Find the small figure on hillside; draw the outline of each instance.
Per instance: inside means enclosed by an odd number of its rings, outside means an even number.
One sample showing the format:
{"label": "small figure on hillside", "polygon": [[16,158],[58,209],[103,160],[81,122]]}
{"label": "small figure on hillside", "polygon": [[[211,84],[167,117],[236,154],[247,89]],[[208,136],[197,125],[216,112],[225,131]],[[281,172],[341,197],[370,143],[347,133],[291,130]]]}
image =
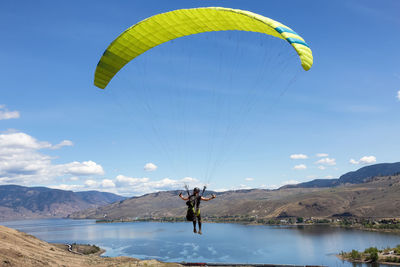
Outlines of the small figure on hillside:
{"label": "small figure on hillside", "polygon": [[[203,197],[204,192],[206,188],[206,187],[203,188],[203,192],[200,196],[200,189],[196,187],[193,190],[193,194],[190,194],[189,190],[188,190],[187,186],[185,186],[188,196],[183,198],[182,193],[182,191],[179,195],[179,197],[183,200],[187,201],[186,203],[188,207],[186,218],[188,221],[192,221],[193,223],[193,232],[195,233],[202,234],[201,228],[202,226],[201,222],[200,207],[200,203],[203,199],[203,201],[208,201],[217,197],[213,194],[211,197],[207,198]],[[196,219],[199,227],[199,231],[197,233],[196,226]]]}

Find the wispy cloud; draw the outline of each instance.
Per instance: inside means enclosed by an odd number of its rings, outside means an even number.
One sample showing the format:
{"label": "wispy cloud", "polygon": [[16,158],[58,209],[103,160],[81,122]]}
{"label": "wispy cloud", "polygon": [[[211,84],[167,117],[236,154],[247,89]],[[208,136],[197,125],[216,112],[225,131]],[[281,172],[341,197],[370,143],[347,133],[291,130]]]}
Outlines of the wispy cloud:
{"label": "wispy cloud", "polygon": [[144,167],[144,170],[148,172],[150,172],[155,171],[158,167],[153,163],[146,163]]}
{"label": "wispy cloud", "polygon": [[296,170],[303,170],[307,169],[307,166],[304,164],[298,164],[300,165],[295,165],[294,168]]}
{"label": "wispy cloud", "polygon": [[6,107],[5,105],[0,105],[0,120],[15,119],[20,117],[20,113],[17,111],[9,111]]}
{"label": "wispy cloud", "polygon": [[371,164],[376,162],[376,157],[374,156],[365,156],[361,158],[357,161],[353,159],[350,159],[349,163],[354,164],[352,165],[357,165],[359,164],[364,165]]}
{"label": "wispy cloud", "polygon": [[336,160],[334,158],[330,158],[326,157],[327,158],[323,158],[315,162],[315,164],[319,164],[323,165],[332,166],[336,165]]}
{"label": "wispy cloud", "polygon": [[330,155],[326,153],[317,153],[316,156],[319,157],[327,157]]}
{"label": "wispy cloud", "polygon": [[293,159],[307,159],[308,157],[307,155],[303,154],[294,154],[290,155],[290,158]]}
{"label": "wispy cloud", "polygon": [[59,149],[66,146],[73,146],[73,142],[69,140],[64,140],[58,144],[51,146],[50,148],[55,150],[58,149]]}
{"label": "wispy cloud", "polygon": [[254,178],[248,177],[244,179],[246,180],[244,181],[254,181]]}
{"label": "wispy cloud", "polygon": [[400,100],[400,89],[397,93],[397,99]]}

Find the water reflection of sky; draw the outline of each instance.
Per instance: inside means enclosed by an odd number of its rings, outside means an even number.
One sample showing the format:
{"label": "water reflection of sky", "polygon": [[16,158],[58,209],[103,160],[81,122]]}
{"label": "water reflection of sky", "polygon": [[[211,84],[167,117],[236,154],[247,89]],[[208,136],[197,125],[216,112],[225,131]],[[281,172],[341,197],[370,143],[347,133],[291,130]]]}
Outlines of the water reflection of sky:
{"label": "water reflection of sky", "polygon": [[335,257],[338,252],[354,249],[362,250],[370,246],[376,246],[380,248],[400,244],[400,235],[352,230],[322,226],[292,227],[260,226],[248,226],[236,224],[204,224],[203,236],[192,234],[191,223],[147,223],[143,222],[131,223],[96,224],[93,220],[70,220],[56,219],[54,220],[40,220],[5,222],[3,224],[31,234],[49,242],[66,243],[86,243],[95,244],[107,250],[105,256],[119,256],[124,255],[144,259],[154,259],[172,262],[208,262],[241,263],[303,264],[323,264],[329,266],[353,266],[348,263],[344,263]]}

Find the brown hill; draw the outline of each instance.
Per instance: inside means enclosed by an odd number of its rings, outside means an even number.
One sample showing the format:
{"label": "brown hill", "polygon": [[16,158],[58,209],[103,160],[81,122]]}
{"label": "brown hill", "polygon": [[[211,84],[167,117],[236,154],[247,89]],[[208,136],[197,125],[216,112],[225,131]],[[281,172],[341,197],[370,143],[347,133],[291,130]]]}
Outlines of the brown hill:
{"label": "brown hill", "polygon": [[[216,199],[208,202],[202,202],[202,215],[221,217],[225,216],[268,218],[273,218],[285,216],[302,217],[331,217],[337,214],[346,214],[358,217],[400,217],[400,175],[395,176],[375,177],[362,184],[348,185],[332,188],[286,188],[278,190],[263,190],[257,189],[233,191],[218,193]],[[168,191],[155,193],[129,199],[102,207],[72,214],[71,218],[114,219],[124,219],[174,217],[184,217],[186,210],[185,202],[178,198],[178,191]]]}
{"label": "brown hill", "polygon": [[[289,216],[298,217],[331,217],[337,214],[346,214],[358,217],[400,217],[400,175],[395,176],[375,177],[362,184],[348,185],[332,188],[286,188],[278,190],[262,190],[258,189],[233,191],[218,193],[216,199],[208,202],[201,202],[202,214],[209,216],[224,217],[222,216],[253,217],[264,219]],[[171,217],[184,217],[186,210],[185,202],[178,198],[178,191],[168,191],[155,193],[133,198],[106,206],[75,213],[69,216],[72,218],[111,219],[137,219]]]}
{"label": "brown hill", "polygon": [[38,239],[35,237],[13,229],[2,226],[0,226],[0,266],[22,266],[26,267],[47,266],[61,266],[76,267],[97,266],[101,267],[112,266],[128,267],[129,266],[182,266],[174,263],[162,263],[154,260],[142,261],[132,258],[127,257],[103,258],[96,255],[82,255],[74,254],[58,247]]}

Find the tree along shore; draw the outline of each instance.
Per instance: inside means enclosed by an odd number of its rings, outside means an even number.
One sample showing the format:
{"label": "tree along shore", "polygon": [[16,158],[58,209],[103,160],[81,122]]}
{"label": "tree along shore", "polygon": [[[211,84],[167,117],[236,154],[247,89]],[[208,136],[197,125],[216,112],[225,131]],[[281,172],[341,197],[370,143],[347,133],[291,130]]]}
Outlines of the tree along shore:
{"label": "tree along shore", "polygon": [[340,259],[355,263],[378,263],[394,265],[400,265],[400,245],[397,245],[397,247],[393,248],[388,247],[380,250],[375,247],[371,247],[366,249],[362,252],[353,249],[351,252],[342,252],[337,255]]}

